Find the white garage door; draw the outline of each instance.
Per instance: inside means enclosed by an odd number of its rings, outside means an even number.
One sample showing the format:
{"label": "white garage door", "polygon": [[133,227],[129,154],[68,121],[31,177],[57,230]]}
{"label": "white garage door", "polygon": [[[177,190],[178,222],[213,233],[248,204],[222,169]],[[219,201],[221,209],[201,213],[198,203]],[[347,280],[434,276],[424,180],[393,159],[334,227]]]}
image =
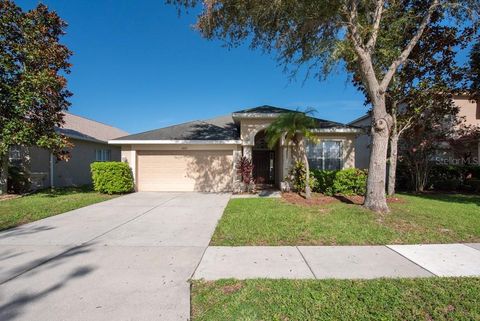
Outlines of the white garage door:
{"label": "white garage door", "polygon": [[233,161],[232,150],[213,150],[205,151],[137,151],[137,187],[139,191],[192,191],[215,192],[231,191],[232,187],[233,169]]}

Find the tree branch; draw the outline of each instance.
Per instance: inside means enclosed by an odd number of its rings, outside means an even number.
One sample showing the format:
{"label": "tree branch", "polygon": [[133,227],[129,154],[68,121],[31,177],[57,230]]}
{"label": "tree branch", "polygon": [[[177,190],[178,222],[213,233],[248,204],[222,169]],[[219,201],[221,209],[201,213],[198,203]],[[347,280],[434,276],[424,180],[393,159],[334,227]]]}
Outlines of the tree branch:
{"label": "tree branch", "polygon": [[368,42],[367,43],[366,47],[369,52],[371,52],[375,46],[376,44],[377,39],[381,21],[381,19],[383,11],[384,4],[384,0],[377,0],[376,8],[375,11],[373,28],[372,33]]}
{"label": "tree branch", "polygon": [[406,122],[406,123],[402,128],[402,129],[398,131],[398,136],[402,136],[400,135],[406,130],[410,128],[413,124],[413,122],[414,116],[411,116]]}
{"label": "tree branch", "polygon": [[384,93],[389,85],[391,80],[395,73],[398,67],[404,63],[418,42],[431,19],[433,13],[440,4],[440,0],[434,0],[430,6],[419,27],[417,31],[413,37],[398,58],[392,63],[384,77],[381,83],[380,88]]}
{"label": "tree branch", "polygon": [[354,44],[354,48],[357,50],[358,49],[362,49],[363,51],[363,46],[361,38],[358,31],[358,0],[351,0],[350,2],[351,6],[349,9],[345,9],[349,12],[348,15],[348,23],[350,31],[350,35]]}

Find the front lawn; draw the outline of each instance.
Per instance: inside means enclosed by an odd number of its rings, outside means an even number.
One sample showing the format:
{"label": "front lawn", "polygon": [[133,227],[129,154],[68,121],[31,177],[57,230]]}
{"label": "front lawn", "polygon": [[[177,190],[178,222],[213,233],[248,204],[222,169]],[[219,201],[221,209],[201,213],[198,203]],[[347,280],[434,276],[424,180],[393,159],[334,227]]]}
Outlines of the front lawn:
{"label": "front lawn", "polygon": [[0,230],[2,230],[62,213],[75,209],[116,197],[94,192],[89,186],[75,188],[60,188],[53,191],[49,190],[44,190],[24,197],[0,201]]}
{"label": "front lawn", "polygon": [[480,320],[480,278],[426,278],[424,279],[383,279],[363,281],[359,280],[248,280],[244,281],[222,280],[213,282],[195,281],[192,287],[192,317],[194,321],[221,320],[341,320],[349,321],[358,320]]}
{"label": "front lawn", "polygon": [[444,195],[432,194],[430,195],[399,195],[400,202],[390,204],[392,213],[384,215],[376,214],[356,205],[337,202],[329,204],[310,206],[293,205],[282,199],[231,199],[217,227],[210,245],[236,246],[243,245],[354,245],[387,244],[438,243],[467,242],[480,242],[480,196],[470,195]]}

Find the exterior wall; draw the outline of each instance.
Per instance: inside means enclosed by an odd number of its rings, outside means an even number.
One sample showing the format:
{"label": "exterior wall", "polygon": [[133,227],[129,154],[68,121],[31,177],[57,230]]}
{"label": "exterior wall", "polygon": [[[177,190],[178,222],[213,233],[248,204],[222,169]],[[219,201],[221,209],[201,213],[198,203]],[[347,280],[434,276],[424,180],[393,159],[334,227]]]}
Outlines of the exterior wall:
{"label": "exterior wall", "polygon": [[365,133],[357,136],[355,140],[355,167],[362,169],[366,169],[369,167],[370,153],[371,137],[369,134],[369,130],[371,123],[371,117],[367,117],[356,122],[350,124],[352,125],[363,128],[365,129]]}
{"label": "exterior wall", "polygon": [[[53,182],[55,187],[76,186],[91,184],[90,164],[95,161],[95,150],[100,149],[111,149],[111,161],[120,161],[120,147],[109,145],[105,143],[99,143],[80,140],[70,139],[74,146],[70,151],[70,159],[67,161],[59,161],[55,160],[53,168],[54,176]],[[28,152],[27,163],[28,169],[32,182],[32,188],[35,189],[50,187],[50,151],[36,147],[30,147]]]}
{"label": "exterior wall", "polygon": [[454,98],[455,103],[460,107],[459,116],[464,117],[466,126],[467,125],[480,126],[480,102],[475,101],[465,97],[458,96]]}
{"label": "exterior wall", "polygon": [[37,147],[28,147],[29,156],[26,158],[28,162],[29,173],[31,182],[31,189],[37,189],[45,188],[50,186],[50,153],[48,150]]}
{"label": "exterior wall", "polygon": [[240,125],[240,136],[244,146],[246,145],[253,146],[254,144],[254,138],[257,133],[262,130],[268,127],[268,125],[272,122],[272,118],[263,119],[259,118],[254,118],[252,119],[242,119]]}

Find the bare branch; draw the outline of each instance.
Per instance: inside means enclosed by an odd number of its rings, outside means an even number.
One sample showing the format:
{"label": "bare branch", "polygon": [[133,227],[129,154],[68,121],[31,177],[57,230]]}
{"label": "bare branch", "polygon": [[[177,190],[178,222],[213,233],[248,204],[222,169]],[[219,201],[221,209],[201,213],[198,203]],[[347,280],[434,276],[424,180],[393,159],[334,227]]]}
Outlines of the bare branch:
{"label": "bare branch", "polygon": [[399,136],[405,131],[410,128],[413,124],[413,122],[414,116],[410,116],[412,117],[409,117],[405,124],[402,128],[402,129],[398,131],[398,136]]}
{"label": "bare branch", "polygon": [[440,0],[434,0],[430,6],[419,27],[417,31],[413,37],[398,58],[392,63],[384,77],[381,83],[380,87],[381,91],[385,92],[389,85],[392,78],[400,65],[404,63],[418,42],[431,19],[432,14],[437,8],[440,4]]}
{"label": "bare branch", "polygon": [[381,19],[383,11],[384,4],[384,0],[377,0],[377,1],[374,18],[373,29],[369,40],[367,43],[366,47],[369,52],[372,52],[373,48],[375,47],[377,39],[380,26]]}

